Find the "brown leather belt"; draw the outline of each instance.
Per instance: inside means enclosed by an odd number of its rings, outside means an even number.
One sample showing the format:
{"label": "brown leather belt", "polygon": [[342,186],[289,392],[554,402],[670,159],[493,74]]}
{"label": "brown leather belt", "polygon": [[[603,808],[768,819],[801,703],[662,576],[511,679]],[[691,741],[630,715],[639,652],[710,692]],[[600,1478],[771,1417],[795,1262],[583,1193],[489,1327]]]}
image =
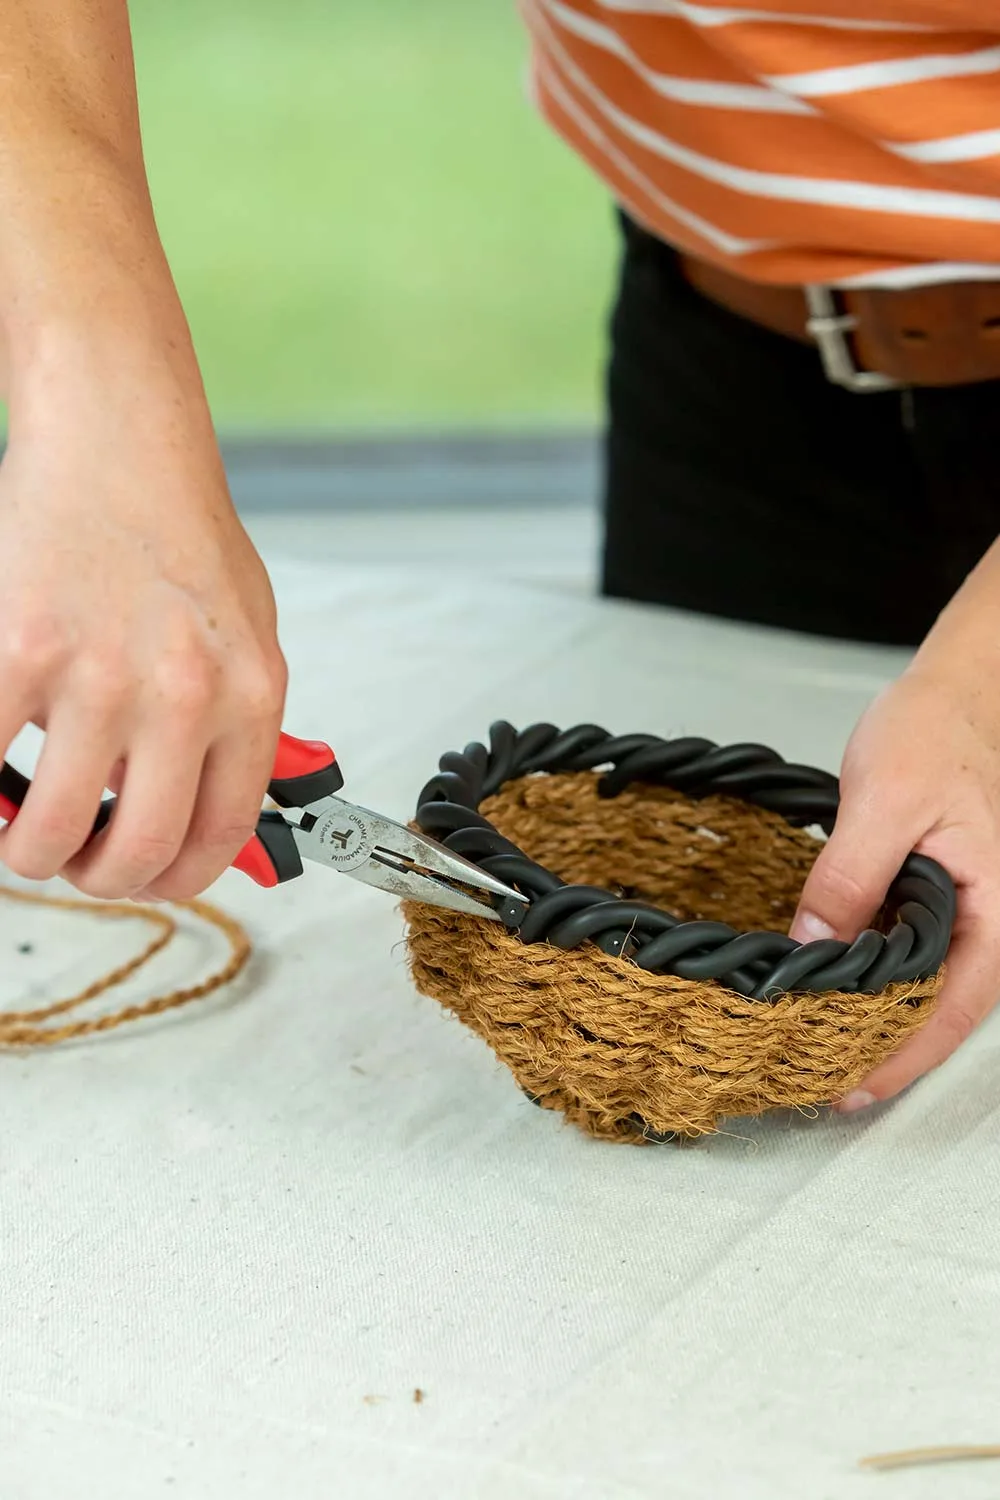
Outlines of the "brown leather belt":
{"label": "brown leather belt", "polygon": [[832,381],[853,390],[881,390],[909,386],[951,386],[1000,379],[1000,282],[956,282],[902,290],[870,289],[833,290],[823,287],[782,287],[751,282],[694,257],[680,256],[680,264],[687,281],[711,301],[774,332],[817,346],[825,371]]}

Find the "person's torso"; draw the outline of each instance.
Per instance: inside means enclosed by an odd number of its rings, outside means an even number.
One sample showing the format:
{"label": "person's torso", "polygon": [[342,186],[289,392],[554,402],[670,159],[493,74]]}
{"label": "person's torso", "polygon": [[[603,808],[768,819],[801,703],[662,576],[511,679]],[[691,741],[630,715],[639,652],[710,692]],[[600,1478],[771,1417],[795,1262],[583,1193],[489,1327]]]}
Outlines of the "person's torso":
{"label": "person's torso", "polygon": [[533,83],[540,106],[555,128],[589,161],[632,215],[670,242],[756,279],[786,282],[874,282],[889,285],[975,276],[1000,276],[1000,0],[766,0],[755,6],[664,0],[521,0],[534,43]]}

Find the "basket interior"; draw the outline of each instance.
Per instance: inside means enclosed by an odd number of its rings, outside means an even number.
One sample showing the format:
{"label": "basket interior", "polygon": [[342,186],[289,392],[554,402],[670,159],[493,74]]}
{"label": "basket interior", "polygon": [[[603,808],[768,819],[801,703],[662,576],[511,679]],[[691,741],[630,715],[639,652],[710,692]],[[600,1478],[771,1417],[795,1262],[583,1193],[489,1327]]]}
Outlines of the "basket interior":
{"label": "basket interior", "polygon": [[599,798],[595,772],[528,776],[510,783],[482,804],[481,813],[529,856],[568,882],[599,886],[619,895],[664,907],[684,920],[706,919],[726,922],[738,930],[787,930],[808,873],[822,845],[822,838],[788,825],[778,816],[730,798],[712,796],[695,802],[677,791],[638,785],[613,798]]}

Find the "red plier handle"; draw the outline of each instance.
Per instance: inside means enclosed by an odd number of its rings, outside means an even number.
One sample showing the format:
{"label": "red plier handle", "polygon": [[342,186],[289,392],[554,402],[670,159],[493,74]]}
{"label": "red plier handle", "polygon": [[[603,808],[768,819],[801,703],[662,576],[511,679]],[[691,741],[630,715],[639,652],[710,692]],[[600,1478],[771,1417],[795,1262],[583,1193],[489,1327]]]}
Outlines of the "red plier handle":
{"label": "red plier handle", "polygon": [[[282,732],[275,761],[273,775],[268,787],[268,795],[279,807],[302,808],[340,791],[345,782],[333,749],[323,742],[300,740]],[[260,886],[273,887],[302,875],[303,866],[291,827],[280,813],[265,811],[260,814],[256,832],[233,863],[234,868],[246,874]]]}
{"label": "red plier handle", "polygon": [[[282,732],[267,795],[280,807],[303,807],[339,792],[343,786],[343,778],[333,750],[323,742],[300,740]],[[302,874],[302,865],[291,827],[278,812],[262,812],[255,833],[233,863],[233,867],[248,875],[260,886],[273,887]],[[0,821],[13,822],[25,800],[32,784],[27,777],[3,761],[0,765]],[[102,802],[91,837],[105,827],[111,815],[115,798]]]}

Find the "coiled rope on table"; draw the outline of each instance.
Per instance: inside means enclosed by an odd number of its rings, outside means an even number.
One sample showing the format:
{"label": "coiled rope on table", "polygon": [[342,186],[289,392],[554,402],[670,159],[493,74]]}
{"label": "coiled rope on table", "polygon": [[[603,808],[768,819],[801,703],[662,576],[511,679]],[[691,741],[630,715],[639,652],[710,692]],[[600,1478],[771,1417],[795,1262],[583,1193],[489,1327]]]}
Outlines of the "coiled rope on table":
{"label": "coiled rope on table", "polygon": [[419,827],[494,876],[517,888],[531,903],[526,913],[508,918],[524,943],[545,941],[566,950],[593,940],[607,954],[624,957],[651,973],[715,981],[744,996],[766,1002],[790,992],[877,994],[892,984],[927,979],[939,971],[948,950],[955,913],[955,890],[950,876],[936,861],[915,853],[908,857],[889,891],[886,907],[897,918],[887,934],[870,928],[852,942],[822,940],[801,944],[776,931],[743,932],[718,921],[685,921],[649,903],[625,899],[609,890],[567,883],[508,841],[477,809],[511,780],[547,773],[600,771],[599,796],[611,799],[635,783],[671,788],[693,800],[715,795],[734,798],[778,814],[793,827],[833,830],[839,804],[839,780],[828,772],[787,762],[771,748],[751,743],[721,747],[706,738],[665,739],[645,734],[614,736],[600,726],[583,724],[567,730],[539,723],[520,731],[502,720],[491,727],[488,747],[478,742],[440,757],[439,771],[421,791],[415,818]]}
{"label": "coiled rope on table", "polygon": [[74,995],[28,1010],[0,1011],[0,1049],[49,1046],[105,1032],[202,1000],[234,981],[246,965],[252,953],[251,939],[240,923],[208,902],[197,900],[176,903],[178,909],[188,912],[203,924],[220,932],[226,940],[228,956],[216,969],[198,981],[105,1014],[56,1021],[119,986],[143,968],[171,943],[179,928],[176,919],[165,907],[122,902],[99,902],[31,892],[0,885],[0,900],[21,905],[78,913],[98,921],[139,922],[153,928],[153,934],[142,949],[114,969],[102,975]]}

